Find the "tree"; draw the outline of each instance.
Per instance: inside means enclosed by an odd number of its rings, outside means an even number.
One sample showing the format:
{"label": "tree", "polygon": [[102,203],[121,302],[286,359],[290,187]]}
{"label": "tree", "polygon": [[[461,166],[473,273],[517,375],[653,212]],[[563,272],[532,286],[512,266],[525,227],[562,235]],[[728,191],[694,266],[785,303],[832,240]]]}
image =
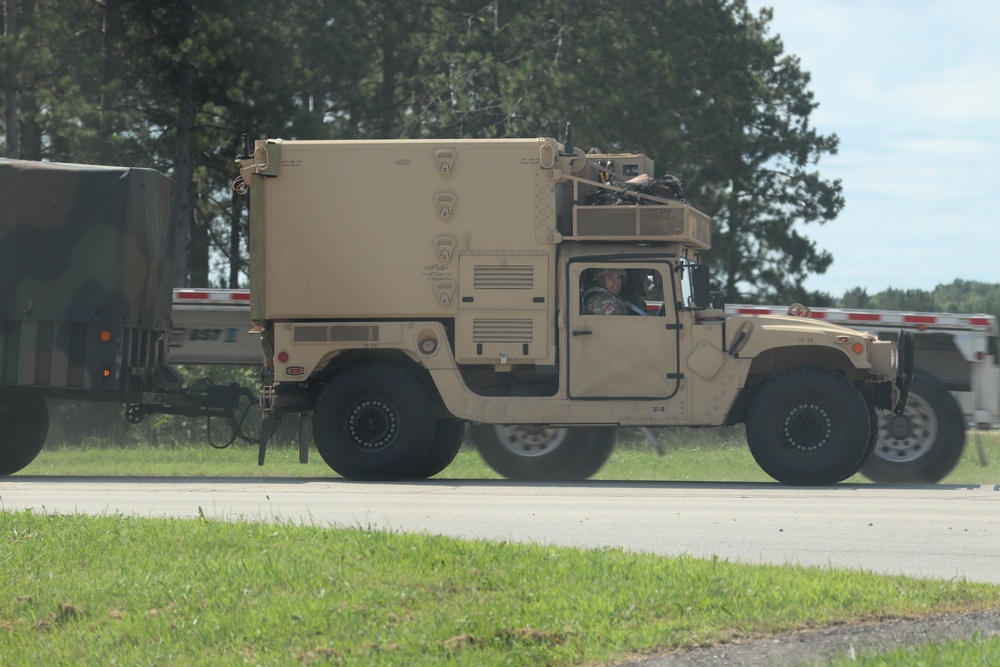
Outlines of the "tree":
{"label": "tree", "polygon": [[[686,181],[689,201],[714,218],[714,249],[706,255],[728,300],[821,300],[803,290],[805,276],[825,271],[832,259],[802,233],[802,224],[832,220],[844,204],[839,182],[822,179],[815,168],[822,155],[836,153],[837,137],[819,135],[808,121],[816,105],[798,61],[769,33],[770,11],[751,15],[744,0],[636,0],[630,3],[596,0],[582,5],[564,0],[421,0],[403,4],[380,0],[306,0],[294,3],[260,3],[124,0],[5,0],[5,8],[22,10],[5,23],[3,83],[6,137],[16,116],[18,149],[25,157],[118,163],[158,168],[177,180],[178,284],[238,283],[245,267],[246,215],[228,190],[241,131],[256,137],[317,138],[558,136],[569,120],[581,146],[645,152]],[[210,277],[212,257],[222,258],[222,277]]]}
{"label": "tree", "polygon": [[825,272],[833,258],[800,233],[800,224],[833,220],[844,205],[840,182],[823,180],[814,168],[821,156],[837,152],[837,136],[821,136],[808,122],[816,104],[798,60],[784,54],[780,39],[768,35],[771,13],[750,14],[744,1],[666,2],[643,0],[625,4],[602,0],[581,5],[559,0],[529,2],[512,0],[485,6],[465,2],[431,3],[436,29],[425,28],[423,52],[429,54],[413,72],[424,83],[408,86],[397,76],[393,88],[411,96],[397,102],[404,110],[396,136],[559,136],[566,121],[573,120],[577,142],[610,150],[638,150],[657,158],[660,169],[677,171],[689,186],[689,200],[714,218],[714,248],[706,256],[727,299],[755,301],[793,299],[824,303],[826,295],[808,295],[802,285],[808,274]]}
{"label": "tree", "polygon": [[860,287],[856,287],[847,291],[839,302],[840,306],[845,308],[860,309],[867,309],[872,308],[873,297],[869,296],[866,289]]}

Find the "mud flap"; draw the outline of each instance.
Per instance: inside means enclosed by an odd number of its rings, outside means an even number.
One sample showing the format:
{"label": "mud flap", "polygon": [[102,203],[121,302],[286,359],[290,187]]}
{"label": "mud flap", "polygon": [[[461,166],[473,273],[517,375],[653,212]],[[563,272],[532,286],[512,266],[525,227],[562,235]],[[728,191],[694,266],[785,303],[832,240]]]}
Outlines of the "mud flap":
{"label": "mud flap", "polygon": [[913,336],[910,332],[900,329],[897,342],[898,356],[898,366],[896,384],[900,394],[899,400],[894,409],[894,414],[899,415],[903,413],[913,376],[914,370],[914,341]]}

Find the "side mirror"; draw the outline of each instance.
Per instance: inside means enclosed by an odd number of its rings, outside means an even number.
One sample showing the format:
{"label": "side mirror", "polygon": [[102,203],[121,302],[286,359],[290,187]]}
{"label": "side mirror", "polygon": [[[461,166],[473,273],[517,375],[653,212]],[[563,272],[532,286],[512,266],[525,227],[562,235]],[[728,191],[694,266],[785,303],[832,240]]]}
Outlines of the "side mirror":
{"label": "side mirror", "polygon": [[710,285],[710,274],[708,265],[698,264],[690,265],[691,290],[692,302],[691,306],[696,309],[707,309],[712,307],[712,297]]}

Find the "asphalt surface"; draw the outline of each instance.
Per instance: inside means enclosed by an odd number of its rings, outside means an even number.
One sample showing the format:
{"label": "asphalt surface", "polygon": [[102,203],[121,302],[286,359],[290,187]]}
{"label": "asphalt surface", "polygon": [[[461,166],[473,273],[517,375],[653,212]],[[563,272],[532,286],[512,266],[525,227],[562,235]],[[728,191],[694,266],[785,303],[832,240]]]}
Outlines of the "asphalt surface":
{"label": "asphalt surface", "polygon": [[276,520],[443,535],[465,539],[484,539],[587,548],[613,548],[671,556],[684,555],[746,563],[796,564],[942,579],[961,578],[1000,585],[1000,486],[926,485],[897,486],[845,485],[817,488],[788,487],[775,484],[644,482],[600,482],[532,484],[492,480],[436,480],[408,483],[362,483],[337,479],[32,477],[19,475],[0,481],[0,508],[13,510],[31,507],[38,511],[149,516],[240,518],[259,521]]}

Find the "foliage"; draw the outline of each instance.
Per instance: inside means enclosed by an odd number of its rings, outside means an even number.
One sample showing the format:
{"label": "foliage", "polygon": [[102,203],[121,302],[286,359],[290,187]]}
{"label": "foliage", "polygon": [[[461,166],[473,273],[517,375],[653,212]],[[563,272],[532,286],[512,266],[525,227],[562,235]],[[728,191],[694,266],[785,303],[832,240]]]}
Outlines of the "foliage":
{"label": "foliage", "polygon": [[801,285],[807,275],[825,271],[832,258],[799,232],[799,223],[831,221],[843,206],[840,183],[820,178],[815,163],[837,150],[837,137],[819,135],[808,121],[816,105],[799,62],[770,31],[771,10],[750,13],[745,0],[594,2],[427,0],[399,4],[385,0],[311,0],[293,3],[149,2],[142,0],[6,0],[13,10],[1,43],[5,150],[10,157],[148,166],[167,172],[178,182],[177,227],[182,244],[176,258],[178,284],[238,286],[246,279],[246,203],[229,190],[242,131],[254,137],[337,139],[372,138],[558,136],[570,120],[581,145],[646,152],[687,181],[690,202],[715,218],[715,247],[707,256],[728,301],[809,300]]}
{"label": "foliage", "polygon": [[963,280],[956,280],[952,283],[939,285],[929,292],[922,290],[902,290],[890,288],[874,295],[869,295],[864,288],[856,287],[847,291],[839,301],[838,306],[846,308],[877,309],[980,314],[994,315],[1000,319],[1000,284]]}

